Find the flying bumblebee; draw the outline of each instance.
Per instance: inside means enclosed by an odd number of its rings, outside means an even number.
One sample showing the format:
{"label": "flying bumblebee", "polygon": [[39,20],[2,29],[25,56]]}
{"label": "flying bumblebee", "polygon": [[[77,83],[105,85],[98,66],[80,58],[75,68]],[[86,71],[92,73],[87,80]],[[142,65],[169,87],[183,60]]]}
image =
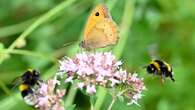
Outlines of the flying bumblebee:
{"label": "flying bumblebee", "polygon": [[19,84],[19,89],[24,100],[28,105],[35,105],[36,103],[36,98],[34,94],[34,90],[35,91],[38,89],[39,85],[40,81],[41,83],[40,77],[40,73],[38,71],[30,69],[28,69],[23,75],[16,78],[13,82],[17,87]]}
{"label": "flying bumblebee", "polygon": [[173,76],[173,71],[171,65],[164,61],[160,60],[152,60],[149,65],[145,66],[146,70],[149,74],[152,74],[161,76],[161,80],[163,84],[165,78],[168,77],[174,82],[175,80]]}

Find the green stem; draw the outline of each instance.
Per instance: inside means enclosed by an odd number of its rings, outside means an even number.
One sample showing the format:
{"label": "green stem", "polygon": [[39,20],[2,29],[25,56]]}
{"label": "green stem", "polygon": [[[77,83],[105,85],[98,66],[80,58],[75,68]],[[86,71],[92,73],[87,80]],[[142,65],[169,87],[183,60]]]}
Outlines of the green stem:
{"label": "green stem", "polygon": [[125,7],[122,19],[120,26],[120,40],[113,50],[113,53],[119,58],[120,58],[123,52],[124,47],[125,47],[127,40],[128,42],[129,31],[131,30],[129,30],[131,26],[133,20],[134,8],[135,8],[134,5],[134,0],[126,0],[125,5]]}
{"label": "green stem", "polygon": [[[65,1],[61,3],[52,9],[50,10],[46,13],[40,17],[32,24],[15,40],[8,48],[7,53],[9,53],[17,46],[18,42],[24,39],[38,27],[42,24],[49,20],[53,17],[57,15],[59,13],[64,9],[70,5],[75,1],[77,0],[65,0]],[[0,63],[4,62],[2,61],[7,57],[4,57],[0,59]]]}
{"label": "green stem", "polygon": [[12,94],[11,93],[9,89],[10,88],[6,88],[8,87],[0,80],[0,86],[3,91],[8,95]]}
{"label": "green stem", "polygon": [[70,5],[75,1],[77,0],[65,0],[65,1],[61,3],[46,13],[39,18],[31,25],[14,41],[9,47],[8,50],[9,48],[9,52],[10,51],[16,47],[18,41],[20,41],[20,40],[25,38],[26,37],[39,26],[47,21],[51,18],[58,14],[60,12],[64,9]]}
{"label": "green stem", "polygon": [[90,103],[91,107],[90,106],[90,110],[94,110],[94,104],[92,103]]}
{"label": "green stem", "polygon": [[4,27],[0,28],[0,38],[5,37],[7,37],[21,32],[25,30],[27,26],[28,27],[33,21],[36,21],[34,20],[38,17],[34,18],[33,18],[23,22],[9,26]]}
{"label": "green stem", "polygon": [[107,110],[112,110],[112,107],[116,100],[116,98],[112,98],[112,101],[109,106]]}
{"label": "green stem", "polygon": [[69,107],[70,106],[71,106],[74,101],[77,91],[76,85],[75,84],[71,85],[71,88],[70,88],[67,96],[65,102],[65,108]]}
{"label": "green stem", "polygon": [[[36,52],[25,50],[23,50],[15,49],[9,52],[11,54],[15,54],[26,55],[36,57],[37,57],[49,60],[55,63],[57,60],[58,59],[56,59],[51,56]],[[1,52],[7,54],[8,53],[8,49],[7,51],[6,48],[4,52]]]}
{"label": "green stem", "polygon": [[95,104],[95,108],[96,110],[100,110],[102,105],[104,101],[104,99],[106,96],[106,91],[103,87],[99,87],[98,89],[97,96],[97,100]]}
{"label": "green stem", "polygon": [[107,7],[109,7],[109,10],[112,10],[117,1],[118,0],[108,0],[106,4],[107,4]]}
{"label": "green stem", "polygon": [[126,89],[122,91],[117,94],[116,96],[120,96],[121,95],[130,89]]}

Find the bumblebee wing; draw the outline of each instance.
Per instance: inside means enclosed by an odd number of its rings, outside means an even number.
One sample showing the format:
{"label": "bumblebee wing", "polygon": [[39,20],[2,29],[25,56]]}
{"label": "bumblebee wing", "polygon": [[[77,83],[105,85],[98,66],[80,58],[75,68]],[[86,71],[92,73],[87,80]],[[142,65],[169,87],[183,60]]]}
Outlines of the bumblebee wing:
{"label": "bumblebee wing", "polygon": [[22,77],[18,77],[14,79],[11,83],[12,85],[16,85],[20,84],[24,82],[22,79]]}
{"label": "bumblebee wing", "polygon": [[141,68],[145,69],[149,66],[148,65],[145,65],[141,66]]}
{"label": "bumblebee wing", "polygon": [[13,85],[12,90],[16,88],[18,86],[24,82],[21,77],[18,77],[14,79],[11,83]]}
{"label": "bumblebee wing", "polygon": [[158,45],[155,43],[148,46],[148,53],[152,60],[153,59],[159,59],[160,58],[158,54]]}

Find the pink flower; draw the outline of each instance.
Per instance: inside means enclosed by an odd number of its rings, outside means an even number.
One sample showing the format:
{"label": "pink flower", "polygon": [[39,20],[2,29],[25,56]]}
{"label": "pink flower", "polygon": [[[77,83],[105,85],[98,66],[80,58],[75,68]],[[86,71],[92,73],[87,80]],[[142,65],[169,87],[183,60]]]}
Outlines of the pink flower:
{"label": "pink flower", "polygon": [[69,77],[64,81],[67,82],[71,82],[72,84],[73,80],[73,77],[69,76],[71,77]]}
{"label": "pink flower", "polygon": [[[94,91],[89,93],[95,93],[95,87],[99,85],[107,87],[112,87],[116,84],[120,83],[121,81],[124,77],[121,77],[124,75],[117,76],[117,78],[114,77],[116,77],[115,73],[118,72],[122,72],[118,70],[119,66],[122,64],[120,60],[119,62],[111,52],[104,52],[88,53],[82,52],[84,53],[79,53],[73,58],[66,58],[61,61],[59,61],[60,63],[60,70],[58,71],[63,71],[68,74],[66,79],[65,78],[65,82],[69,82],[74,81],[73,77],[74,78],[84,83],[81,84],[83,84],[81,88],[85,88],[89,90],[90,90],[91,84],[94,85]],[[69,74],[71,72],[76,72],[72,74]]]}
{"label": "pink flower", "polygon": [[36,104],[38,104],[37,108],[39,106],[42,110],[43,108],[46,109],[49,102],[48,99],[48,97],[41,97],[39,98],[38,99],[38,103]]}
{"label": "pink flower", "polygon": [[66,70],[70,72],[71,70],[71,72],[75,72],[77,69],[77,64],[76,66],[72,59],[68,58],[64,58],[67,60],[59,61],[60,65],[60,71]]}
{"label": "pink flower", "polygon": [[142,91],[145,90],[145,85],[144,87],[143,79],[138,78],[137,74],[135,72],[133,75],[129,74],[127,78],[126,85],[128,85],[127,91],[125,91],[123,95],[127,97],[129,100],[130,98],[130,103],[128,104],[136,103],[134,104],[140,105],[136,102],[140,99],[141,99],[142,95]]}
{"label": "pink flower", "polygon": [[77,83],[77,87],[81,89],[83,89],[84,85],[84,83],[82,81],[81,83]]}
{"label": "pink flower", "polygon": [[[141,97],[142,92],[144,89],[144,84],[142,80],[143,79],[138,78],[137,74],[133,74],[127,73],[127,71],[122,69],[121,64],[122,66],[122,62],[117,60],[115,56],[110,52],[104,52],[88,53],[82,52],[84,53],[78,53],[75,57],[62,59],[60,62],[60,66],[59,71],[63,71],[63,74],[68,74],[66,76],[65,82],[68,82],[77,83],[77,87],[81,89],[86,91],[89,95],[96,93],[96,87],[98,86],[102,86],[108,88],[117,88],[118,86],[125,85],[125,92],[122,93],[122,97],[123,96],[127,98],[132,102],[136,103]],[[120,92],[121,90],[117,91]]]}
{"label": "pink flower", "polygon": [[37,88],[39,89],[33,92],[35,92],[34,95],[35,95],[37,99],[35,107],[39,109],[40,110],[64,110],[64,108],[62,104],[61,105],[62,101],[62,97],[64,96],[65,92],[65,90],[62,90],[58,89],[55,91],[56,84],[59,82],[54,78],[55,79],[51,79],[46,82],[41,82],[40,84],[40,88]]}
{"label": "pink flower", "polygon": [[111,83],[111,87],[115,86],[116,84],[120,83],[119,80],[112,78],[110,79]]}
{"label": "pink flower", "polygon": [[40,93],[43,94],[47,94],[48,90],[47,91],[48,85],[44,83],[43,83],[40,89]]}
{"label": "pink flower", "polygon": [[102,75],[98,75],[96,79],[97,82],[101,82],[104,81],[104,76]]}
{"label": "pink flower", "polygon": [[92,94],[96,92],[96,89],[94,85],[88,85],[87,88],[86,92],[89,94]]}

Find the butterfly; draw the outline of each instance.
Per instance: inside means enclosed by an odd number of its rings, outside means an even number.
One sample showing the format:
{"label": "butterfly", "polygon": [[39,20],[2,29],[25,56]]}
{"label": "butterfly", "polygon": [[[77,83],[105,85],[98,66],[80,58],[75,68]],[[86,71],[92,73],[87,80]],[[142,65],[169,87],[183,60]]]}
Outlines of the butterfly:
{"label": "butterfly", "polygon": [[84,34],[83,41],[81,41],[80,45],[81,47],[87,49],[85,50],[90,50],[98,48],[107,47],[105,46],[115,45],[117,42],[119,38],[117,26],[115,22],[114,22],[108,9],[105,4],[99,4],[93,9],[89,17],[88,18],[84,31]]}

